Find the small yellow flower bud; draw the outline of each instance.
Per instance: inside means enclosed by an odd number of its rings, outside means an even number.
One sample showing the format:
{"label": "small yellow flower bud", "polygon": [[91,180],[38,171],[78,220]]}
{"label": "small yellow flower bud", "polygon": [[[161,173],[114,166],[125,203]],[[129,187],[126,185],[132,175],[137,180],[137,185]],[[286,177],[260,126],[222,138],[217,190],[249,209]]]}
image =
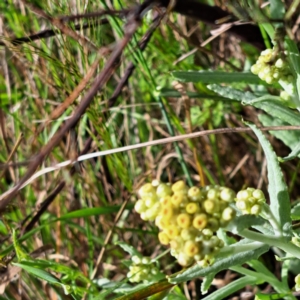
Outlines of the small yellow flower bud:
{"label": "small yellow flower bud", "polygon": [[155,195],[156,190],[155,189],[152,185],[151,183],[147,183],[145,184],[139,189],[139,193],[140,197],[147,197]]}
{"label": "small yellow flower bud", "polygon": [[147,265],[151,263],[151,258],[149,257],[143,257],[141,261],[141,264]]}
{"label": "small yellow flower bud", "polygon": [[185,241],[190,240],[194,240],[196,237],[197,233],[195,229],[193,228],[188,228],[186,229],[182,229],[181,234],[182,239]]}
{"label": "small yellow flower bud", "polygon": [[284,65],[284,63],[282,59],[281,58],[277,59],[277,61],[275,63],[275,67],[279,68],[279,69],[283,67]]}
{"label": "small yellow flower bud", "polygon": [[259,215],[261,211],[261,206],[259,204],[255,204],[255,205],[251,207],[250,214],[255,215]]}
{"label": "small yellow flower bud", "polygon": [[144,201],[146,206],[149,208],[153,206],[157,201],[158,203],[158,200],[156,196],[151,196],[153,197],[147,197],[143,198]]}
{"label": "small yellow flower bud", "polygon": [[186,207],[186,212],[190,214],[194,214],[195,213],[200,212],[200,208],[198,203],[192,202],[191,202],[187,204]]}
{"label": "small yellow flower bud", "polygon": [[184,241],[181,237],[177,236],[176,238],[170,241],[170,247],[175,250],[177,251],[181,251],[181,250],[184,245]]}
{"label": "small yellow flower bud", "polygon": [[207,193],[207,199],[209,199],[214,200],[219,198],[220,192],[217,188],[211,188]]}
{"label": "small yellow flower bud", "polygon": [[157,197],[161,198],[163,197],[170,196],[172,192],[171,189],[171,187],[169,185],[162,183],[158,185],[156,192]]}
{"label": "small yellow flower bud", "polygon": [[265,79],[266,83],[270,84],[274,83],[274,78],[269,74],[268,74]]}
{"label": "small yellow flower bud", "polygon": [[258,200],[261,199],[265,199],[265,198],[264,194],[261,190],[257,189],[252,192],[252,196]]}
{"label": "small yellow flower bud", "polygon": [[202,233],[203,237],[206,239],[211,238],[213,235],[213,231],[209,228],[204,228],[201,233]]}
{"label": "small yellow flower bud", "polygon": [[147,205],[146,207],[144,200],[140,199],[135,203],[135,207],[134,207],[137,213],[141,214],[143,212],[147,209]]}
{"label": "small yellow flower bud", "polygon": [[236,206],[239,210],[244,211],[250,211],[250,203],[246,200],[239,200],[236,202]]}
{"label": "small yellow flower bud", "polygon": [[274,57],[274,51],[271,49],[267,49],[263,51],[262,51],[260,56],[263,61],[264,62],[266,63],[271,62]]}
{"label": "small yellow flower bud", "polygon": [[182,193],[176,193],[178,192],[174,193],[172,197],[171,196],[171,200],[172,204],[176,207],[179,207],[181,204],[182,203],[187,200],[186,196]]}
{"label": "small yellow flower bud", "polygon": [[169,237],[168,236],[165,232],[159,232],[158,236],[160,243],[164,245],[168,245],[170,241]]}
{"label": "small yellow flower bud", "polygon": [[186,191],[186,187],[185,182],[181,180],[182,181],[178,181],[171,186],[173,187],[171,187],[173,192],[175,193],[176,192],[182,192]]}
{"label": "small yellow flower bud", "polygon": [[162,206],[160,214],[163,218],[165,220],[169,220],[173,217],[174,213],[174,209],[173,209],[172,205],[165,205],[163,206]]}
{"label": "small yellow flower bud", "polygon": [[186,267],[192,264],[193,262],[193,258],[192,258],[188,256],[184,253],[181,252],[178,256],[178,263],[182,266]]}
{"label": "small yellow flower bud", "polygon": [[170,239],[171,240],[178,236],[179,236],[180,232],[178,228],[175,226],[168,226],[165,230],[165,232],[168,236]]}
{"label": "small yellow flower bud", "polygon": [[260,69],[260,65],[256,64],[254,64],[253,66],[252,64],[251,71],[252,73],[256,75],[259,73]]}
{"label": "small yellow flower bud", "polygon": [[207,224],[207,215],[203,213],[202,214],[198,214],[194,217],[193,221],[193,225],[195,228],[200,230],[205,228]]}
{"label": "small yellow flower bud", "polygon": [[202,206],[206,213],[211,214],[220,212],[219,211],[219,206],[217,201],[215,200],[214,200],[209,199],[204,201]]}
{"label": "small yellow flower bud", "polygon": [[295,284],[296,282],[295,289],[297,291],[299,291],[300,289],[300,274],[298,274],[295,278]]}
{"label": "small yellow flower bud", "polygon": [[188,196],[190,200],[195,201],[200,201],[201,199],[202,194],[200,189],[199,188],[194,186],[195,187],[191,187],[188,191]]}
{"label": "small yellow flower bud", "polygon": [[228,202],[233,202],[235,197],[236,196],[234,191],[232,189],[224,187],[224,189],[223,187],[220,193],[220,196],[221,200]]}
{"label": "small yellow flower bud", "polygon": [[171,196],[164,196],[166,197],[162,197],[159,202],[160,202],[162,206],[172,206]]}
{"label": "small yellow flower bud", "polygon": [[191,217],[189,215],[185,213],[182,213],[178,215],[176,219],[178,226],[180,226],[182,228],[186,228],[190,227],[191,223]]}
{"label": "small yellow flower bud", "polygon": [[199,253],[200,251],[199,244],[200,246],[200,244],[193,241],[186,241],[184,247],[184,252],[187,256],[192,257],[193,257]]}
{"label": "small yellow flower bud", "polygon": [[145,215],[147,220],[154,221],[160,211],[160,207],[158,202],[157,204],[159,205],[154,205],[150,208],[145,211]]}
{"label": "small yellow flower bud", "polygon": [[140,264],[141,262],[141,258],[139,256],[135,255],[133,256],[132,256],[131,260],[132,260],[134,264]]}
{"label": "small yellow flower bud", "polygon": [[225,221],[231,221],[235,216],[235,210],[233,208],[229,207],[228,207],[223,211],[222,215],[222,219]]}
{"label": "small yellow flower bud", "polygon": [[242,190],[237,193],[237,197],[235,197],[239,200],[246,200],[250,197],[252,196],[252,192],[248,190]]}
{"label": "small yellow flower bud", "polygon": [[160,215],[158,215],[155,220],[155,224],[159,229],[163,229],[167,228],[167,227],[169,224],[168,220],[164,220],[162,216]]}

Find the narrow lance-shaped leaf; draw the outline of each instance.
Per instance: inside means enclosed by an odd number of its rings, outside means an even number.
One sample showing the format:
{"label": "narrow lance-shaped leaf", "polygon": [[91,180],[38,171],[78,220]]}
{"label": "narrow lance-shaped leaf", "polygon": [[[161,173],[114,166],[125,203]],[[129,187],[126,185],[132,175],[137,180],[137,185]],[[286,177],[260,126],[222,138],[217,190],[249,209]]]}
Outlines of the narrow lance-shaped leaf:
{"label": "narrow lance-shaped leaf", "polygon": [[249,276],[244,276],[230,283],[219,289],[213,293],[204,298],[201,299],[206,300],[221,300],[225,299],[229,296],[245,287],[247,285],[253,285],[257,284],[257,280],[255,277]]}
{"label": "narrow lance-shaped leaf", "polygon": [[[278,158],[280,162],[287,161],[293,159],[299,155],[300,153],[300,131],[288,131],[285,130],[281,131],[270,131],[270,133],[278,139],[280,139],[285,145],[289,147],[292,151],[289,155],[283,158]],[[287,123],[277,119],[265,114],[259,114],[258,117],[263,126],[285,126]]]}
{"label": "narrow lance-shaped leaf", "polygon": [[279,101],[274,100],[272,101],[268,100],[266,96],[266,99],[263,101],[253,103],[253,106],[263,110],[271,115],[280,119],[292,125],[298,126],[300,122],[300,114],[295,111],[285,106]]}
{"label": "narrow lance-shaped leaf", "polygon": [[245,243],[245,239],[233,245],[226,248],[228,249],[232,249],[226,257],[221,257],[217,258],[213,265],[205,268],[203,268],[197,265],[189,268],[183,272],[169,278],[169,281],[174,284],[176,284],[190,280],[200,277],[206,276],[212,273],[217,273],[221,271],[229,268],[233,266],[243,264],[252,259],[255,259],[259,257],[269,249],[269,246],[261,243],[256,242],[252,243]]}
{"label": "narrow lance-shaped leaf", "polygon": [[299,113],[291,109],[282,103],[282,101],[276,100],[274,96],[269,95],[265,95],[264,97],[257,98],[253,93],[241,91],[227,86],[222,86],[214,84],[210,84],[208,88],[221,96],[226,97],[230,99],[243,102],[245,104],[251,105],[262,110],[263,110],[272,116],[281,120],[288,123],[288,124],[297,126],[300,122],[300,117]]}
{"label": "narrow lance-shaped leaf", "polygon": [[13,263],[14,265],[19,267],[36,276],[50,283],[61,284],[61,282],[55,277],[51,274],[45,271],[38,268],[33,267],[28,265],[24,263]]}
{"label": "narrow lance-shaped leaf", "polygon": [[76,218],[80,218],[92,216],[97,215],[108,214],[116,212],[118,212],[120,208],[120,206],[106,206],[108,207],[104,207],[86,208],[82,209],[74,211],[73,211],[62,216],[58,219],[56,220],[62,220]]}
{"label": "narrow lance-shaped leaf", "polygon": [[201,293],[203,294],[207,293],[208,289],[209,289],[214,278],[216,274],[215,273],[210,273],[212,274],[208,274],[206,277],[205,276],[201,285]]}
{"label": "narrow lance-shaped leaf", "polygon": [[[285,180],[284,182],[282,171],[281,171],[277,157],[270,143],[258,128],[255,125],[249,124],[248,125],[254,132],[258,138],[266,156],[267,161],[268,177],[269,184],[268,189],[269,194],[270,198],[270,208],[273,215],[279,226],[278,230],[282,230],[283,234],[290,237],[291,216],[290,218],[290,201]],[[280,231],[275,233],[280,234]]]}
{"label": "narrow lance-shaped leaf", "polygon": [[219,71],[175,71],[171,74],[177,79],[186,82],[192,82],[215,83],[222,83],[243,82],[249,84],[261,84],[265,85],[266,83],[250,72],[231,72],[231,73]]}

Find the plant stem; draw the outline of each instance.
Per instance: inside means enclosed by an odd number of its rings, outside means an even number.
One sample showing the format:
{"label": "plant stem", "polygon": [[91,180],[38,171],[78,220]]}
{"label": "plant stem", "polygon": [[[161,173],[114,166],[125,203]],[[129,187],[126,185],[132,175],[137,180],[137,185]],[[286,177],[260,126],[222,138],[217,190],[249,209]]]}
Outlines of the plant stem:
{"label": "plant stem", "polygon": [[289,254],[299,259],[300,259],[300,248],[295,245],[289,241],[287,242],[285,238],[265,235],[245,229],[238,233],[240,235],[246,238],[272,246],[279,248]]}

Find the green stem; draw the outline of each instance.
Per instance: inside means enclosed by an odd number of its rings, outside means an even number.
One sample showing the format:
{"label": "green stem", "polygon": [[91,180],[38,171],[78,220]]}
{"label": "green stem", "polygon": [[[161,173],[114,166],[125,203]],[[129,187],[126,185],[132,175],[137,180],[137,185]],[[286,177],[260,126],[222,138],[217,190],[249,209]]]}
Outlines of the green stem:
{"label": "green stem", "polygon": [[300,259],[300,248],[289,241],[288,242],[282,237],[270,236],[251,231],[247,229],[241,230],[238,234],[244,237],[261,243],[268,244],[268,245],[276,247],[297,258]]}

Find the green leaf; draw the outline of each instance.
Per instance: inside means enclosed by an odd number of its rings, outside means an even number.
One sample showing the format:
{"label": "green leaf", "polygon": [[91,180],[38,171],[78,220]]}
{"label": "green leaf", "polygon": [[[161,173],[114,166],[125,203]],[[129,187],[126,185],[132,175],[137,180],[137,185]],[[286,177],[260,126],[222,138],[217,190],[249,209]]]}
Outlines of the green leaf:
{"label": "green leaf", "polygon": [[96,215],[109,214],[111,213],[118,212],[120,208],[120,206],[107,206],[109,207],[104,207],[86,208],[82,209],[74,211],[73,211],[62,216],[58,219],[56,220],[63,220],[76,218],[80,218],[92,216]]}
{"label": "green leaf", "polygon": [[219,253],[213,265],[205,268],[201,268],[200,266],[196,265],[189,268],[183,272],[179,274],[170,277],[169,280],[171,283],[176,284],[190,280],[194,279],[201,276],[202,277],[207,276],[212,273],[216,274],[222,270],[225,270],[233,266],[243,264],[252,259],[255,259],[259,257],[269,249],[268,245],[260,244],[262,243],[249,242],[249,240],[243,240],[231,246],[227,246],[226,249],[229,249],[227,257],[221,257],[224,253]]}
{"label": "green leaf", "polygon": [[228,284],[214,292],[208,296],[204,298],[201,299],[206,300],[221,300],[225,299],[229,296],[238,291],[242,289],[247,285],[255,285],[257,281],[255,277],[249,276],[244,276]]}
{"label": "green leaf", "polygon": [[284,3],[280,0],[270,0],[270,15],[272,19],[281,20],[283,19],[285,14],[285,10]]}
{"label": "green leaf", "polygon": [[247,102],[257,98],[253,93],[246,91],[246,92],[232,88],[232,87],[225,86],[221,86],[216,84],[212,84],[207,86],[210,90],[220,95],[221,96],[228,98],[234,101]]}
{"label": "green leaf", "polygon": [[126,243],[118,241],[118,242],[115,243],[115,244],[120,246],[124,251],[130,254],[130,256],[134,256],[134,255],[139,257],[141,258],[142,256],[133,246],[129,245]]}
{"label": "green leaf", "polygon": [[239,82],[243,82],[249,84],[265,84],[259,77],[255,75],[250,72],[231,72],[231,73],[219,71],[175,71],[171,73],[176,79],[185,82],[191,82],[214,83],[226,83]]}
{"label": "green leaf", "polygon": [[[282,141],[287,147],[289,147],[292,151],[287,157],[283,158],[279,158],[279,161],[285,161],[290,160],[296,157],[300,152],[300,143],[299,145],[300,137],[300,132],[298,131],[291,131],[283,130],[281,131],[270,131],[271,134]],[[287,123],[264,114],[259,114],[258,117],[261,123],[265,126],[283,126],[287,125]]]}
{"label": "green leaf", "polygon": [[168,282],[169,281],[163,280],[162,281],[149,285],[149,284],[145,287],[144,288],[134,292],[127,295],[122,296],[116,299],[117,300],[128,300],[143,299],[152,295],[154,295],[165,290],[168,290],[174,286]]}
{"label": "green leaf", "polygon": [[15,251],[19,262],[25,259],[30,259],[30,256],[23,250],[19,240],[18,239],[17,235],[15,230],[13,228],[12,234],[12,238],[14,249]]}
{"label": "green leaf", "polygon": [[214,84],[208,86],[209,89],[217,93],[221,96],[226,97],[232,100],[240,101],[245,104],[251,105],[262,110],[263,110],[272,116],[281,120],[291,125],[299,126],[300,122],[300,116],[298,112],[289,108],[282,103],[282,101],[274,100],[274,96],[266,95],[262,98],[257,98],[253,93],[249,92],[245,92],[229,87],[225,87]]}
{"label": "green leaf", "polygon": [[279,101],[274,100],[269,102],[266,98],[266,100],[258,102],[253,103],[253,107],[254,105],[255,107],[263,110],[274,117],[276,117],[283,121],[289,123],[287,124],[298,126],[300,123],[300,117],[299,113],[285,106]]}
{"label": "green leaf", "polygon": [[290,293],[273,293],[269,294],[257,293],[255,297],[255,300],[274,300],[279,299],[277,300],[287,299],[285,298],[292,295],[291,291]]}
{"label": "green leaf", "polygon": [[300,55],[299,50],[296,43],[288,38],[285,38],[286,41],[289,54],[288,57],[290,61],[290,66],[292,69],[296,74],[296,85],[298,97],[300,97]]}
{"label": "green leaf", "polygon": [[28,265],[24,262],[25,263],[11,263],[14,265],[19,267],[23,269],[29,273],[33,275],[50,283],[55,284],[61,284],[61,282],[55,277],[49,273],[45,271],[40,269],[41,268],[37,268]]}
{"label": "green leaf", "polygon": [[203,294],[207,293],[208,289],[209,289],[214,278],[216,274],[215,273],[210,273],[212,274],[208,274],[206,277],[205,276],[201,285],[201,293]]}
{"label": "green leaf", "polygon": [[279,160],[282,162],[291,160],[299,156],[300,152],[300,143],[298,143],[294,148],[291,153],[287,156]]}
{"label": "green leaf", "polygon": [[263,226],[266,222],[264,219],[258,216],[250,215],[242,215],[235,218],[230,223],[227,227],[226,229],[231,232],[235,234],[238,234],[245,229],[249,228],[253,226]]}
{"label": "green leaf", "polygon": [[[285,235],[290,236],[291,217],[290,216],[290,201],[287,189],[278,161],[277,157],[270,143],[258,128],[254,125],[248,124],[248,125],[254,132],[258,138],[261,145],[264,151],[267,160],[268,178],[269,183],[268,190],[270,198],[270,208],[273,215],[278,224],[279,228],[273,230],[282,230]],[[279,232],[276,233],[279,234]]]}
{"label": "green leaf", "polygon": [[291,216],[292,220],[300,220],[300,203],[296,204],[291,210]]}
{"label": "green leaf", "polygon": [[70,294],[70,293],[72,289],[69,285],[66,285],[62,283],[55,277],[51,274],[43,270],[26,264],[26,262],[21,262],[23,263],[13,263],[13,265],[17,266],[23,269],[34,276],[35,276],[52,284],[56,284],[61,286],[63,288],[66,295]]}
{"label": "green leaf", "polygon": [[279,280],[278,279],[273,272],[270,271],[263,263],[258,260],[251,260],[248,264],[249,266],[255,270],[257,275],[257,279],[260,279],[264,281],[264,282],[268,282],[275,290],[276,291],[280,293],[284,293],[289,291],[289,286],[283,282]]}
{"label": "green leaf", "polygon": [[34,260],[30,259],[32,260],[22,261],[22,263],[30,267],[38,268],[43,270],[48,268],[57,273],[59,273],[63,274],[67,276],[68,280],[75,280],[79,281],[80,280],[91,285],[94,284],[88,278],[84,276],[84,274],[79,271],[73,269],[69,267],[53,261],[49,260],[38,259]]}
{"label": "green leaf", "polygon": [[273,235],[274,233],[274,231],[272,227],[269,222],[266,222],[262,225],[252,225],[253,228],[262,233],[265,235]]}
{"label": "green leaf", "polygon": [[[209,99],[217,101],[230,101],[232,100],[225,97],[221,97],[218,95],[210,94],[206,93],[192,92],[187,92],[187,96],[191,98]],[[180,98],[182,97],[182,93],[181,95],[177,90],[173,89],[165,88],[163,88],[158,92],[160,97],[167,97]]]}
{"label": "green leaf", "polygon": [[300,55],[299,50],[296,43],[288,38],[286,36],[285,40],[287,45],[288,52],[289,52],[288,56],[290,60],[291,63],[290,64],[292,68],[298,74],[300,74]]}

